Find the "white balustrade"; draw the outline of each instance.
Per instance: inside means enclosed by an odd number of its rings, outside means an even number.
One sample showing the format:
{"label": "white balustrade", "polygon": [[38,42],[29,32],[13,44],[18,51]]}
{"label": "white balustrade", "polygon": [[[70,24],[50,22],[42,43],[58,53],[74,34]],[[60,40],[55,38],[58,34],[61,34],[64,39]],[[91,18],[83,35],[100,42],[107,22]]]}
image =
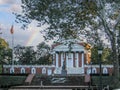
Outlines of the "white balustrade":
{"label": "white balustrade", "polygon": [[67,74],[84,74],[84,68],[67,68]]}

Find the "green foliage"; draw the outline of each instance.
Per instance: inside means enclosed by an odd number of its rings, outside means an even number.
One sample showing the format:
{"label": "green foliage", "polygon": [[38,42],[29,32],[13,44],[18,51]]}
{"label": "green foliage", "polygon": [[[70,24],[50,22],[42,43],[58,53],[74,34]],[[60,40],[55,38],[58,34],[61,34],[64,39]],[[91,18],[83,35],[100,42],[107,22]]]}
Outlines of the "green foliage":
{"label": "green foliage", "polygon": [[[116,4],[120,4],[116,1],[113,1],[109,0],[105,1],[83,0],[59,0],[52,0],[54,1],[48,0],[21,0],[22,2],[22,7],[23,13],[21,14],[16,14],[17,22],[23,23],[23,27],[27,26],[32,20],[34,20],[38,21],[38,26],[40,26],[44,24],[48,24],[50,26],[44,30],[42,31],[45,33],[44,37],[49,40],[52,39],[57,38],[58,40],[65,39],[73,38],[77,38],[77,39],[82,36],[85,35],[85,37],[89,43],[98,43],[99,41],[98,39],[100,38],[98,34],[98,28],[104,27],[102,20],[99,17],[99,13],[100,15],[102,11],[100,10],[104,9],[104,8],[107,3],[109,4],[113,4],[113,2]],[[117,7],[113,7],[116,13],[115,14],[117,16],[118,16],[116,8],[118,7],[116,6]],[[87,30],[86,27],[90,29],[91,30]],[[106,30],[105,33],[108,33]],[[105,34],[108,35],[110,34]],[[102,6],[103,4],[103,8]],[[114,4],[113,6],[115,6]],[[107,11],[109,11],[108,9]],[[113,14],[115,13],[111,13]],[[115,15],[111,15],[113,16]],[[108,37],[109,39],[109,36]]]}
{"label": "green foliage", "polygon": [[94,46],[93,48],[92,46],[91,53],[91,60],[93,64],[95,64],[99,63],[98,60],[98,51],[96,46]]}
{"label": "green foliage", "polygon": [[[113,77],[114,76],[102,76],[102,85],[105,85],[103,86],[107,85],[111,86],[109,87],[113,86],[113,81],[112,83]],[[100,81],[99,83],[100,79],[99,81],[99,76],[92,76],[92,85],[99,85]]]}
{"label": "green foliage", "polygon": [[[105,48],[103,49],[102,58],[102,64],[113,64],[113,60],[112,62],[111,58],[112,60],[111,55],[111,49],[109,48]],[[91,52],[91,60],[93,64],[98,64],[99,63],[98,58],[99,57],[98,54],[98,48],[99,47],[96,46],[92,47]]]}
{"label": "green foliage", "polygon": [[4,39],[0,38],[0,48],[8,48],[8,44]]}
{"label": "green foliage", "polygon": [[[107,22],[108,19],[113,20],[117,20],[119,21],[119,7],[120,2],[119,2],[115,0],[114,1],[108,0],[102,0],[104,1],[98,0],[94,1],[94,0],[71,0],[52,0],[54,1],[48,0],[20,0],[22,1],[22,5],[23,13],[21,14],[16,14],[17,22],[24,23],[23,25],[24,27],[28,25],[32,20],[35,20],[39,22],[38,25],[39,26],[44,25],[42,24],[47,24],[50,26],[46,29],[42,31],[45,32],[45,39],[52,39],[57,38],[58,40],[65,39],[74,38],[78,38],[82,35],[84,35],[88,42],[94,43],[98,43],[99,41],[100,36],[96,34],[98,34],[98,28],[102,30],[104,28],[103,32],[106,34],[107,39],[113,40],[114,38],[112,37],[113,33],[111,33],[111,27],[110,27],[107,25],[113,26],[109,23],[111,22]],[[115,26],[116,29],[118,25],[119,27],[119,22]],[[90,29],[91,30],[87,30],[86,27]],[[106,18],[106,22],[105,20]],[[110,6],[107,6],[108,5]]]}
{"label": "green foliage", "polygon": [[78,38],[80,34],[86,33],[82,30],[86,27],[87,23],[85,22],[91,21],[92,17],[95,17],[97,8],[95,3],[94,1],[80,0],[81,1],[75,0],[52,0],[54,1],[48,0],[22,0],[22,7],[23,11],[22,15],[16,14],[17,19],[19,23],[23,22],[24,23],[23,26],[25,26],[31,22],[33,20],[37,20],[39,22],[38,25],[39,26],[43,25],[44,24],[49,24],[49,27],[47,29],[43,30],[45,33],[45,39],[52,39],[56,37],[58,38],[56,39],[61,39],[66,38],[64,39],[74,38]]}
{"label": "green foliage", "polygon": [[10,49],[8,44],[4,39],[0,38],[0,64],[7,63],[7,64],[10,63],[11,58],[12,54],[12,50]]}
{"label": "green foliage", "polygon": [[112,53],[110,48],[106,48],[103,50],[102,59],[103,64],[113,64],[112,57],[111,59]]}
{"label": "green foliage", "polygon": [[19,61],[18,60],[19,64],[21,64],[25,65],[26,64],[27,65],[34,64],[35,59],[36,60],[35,56],[35,52],[33,48],[33,47],[30,46],[28,47],[17,46],[16,48],[15,46],[15,51],[14,52],[16,56],[16,57]]}
{"label": "green foliage", "polygon": [[18,85],[22,85],[24,82],[26,78],[26,76],[12,76],[8,75],[10,76],[6,75],[2,76],[4,75],[0,75],[0,85],[3,86],[9,86]]}
{"label": "green foliage", "polygon": [[49,44],[48,46],[45,42],[41,42],[38,46],[37,44],[37,50],[35,51],[33,47],[29,46],[30,47],[25,47],[18,45],[14,48],[14,50],[15,58],[18,59],[18,62],[16,63],[26,65],[24,64],[28,65],[32,65],[31,64],[33,65],[36,64],[40,65],[38,64],[42,65],[51,64],[52,63],[52,59],[49,57],[51,57],[50,53],[50,49]]}
{"label": "green foliage", "polygon": [[51,64],[52,62],[50,52],[50,46],[45,43],[46,42],[42,42],[38,44],[37,47],[37,52],[36,50],[37,54],[36,56],[37,56],[36,64],[41,64],[41,65],[45,64],[43,65],[47,64]]}
{"label": "green foliage", "polygon": [[[50,26],[46,29],[42,31],[45,32],[45,39],[52,39],[57,38],[58,40],[65,39],[74,38],[78,38],[82,36],[80,35],[84,35],[88,42],[95,43],[99,41],[98,39],[100,38],[98,34],[98,28],[102,30],[104,28],[103,32],[105,32],[108,39],[112,40],[114,39],[110,36],[114,34],[110,31],[107,23],[109,23],[111,27],[112,25],[111,26],[110,22],[106,22],[105,19],[109,19],[108,18],[113,20],[112,18],[116,19],[117,20],[118,15],[119,17],[119,6],[120,2],[115,0],[114,1],[108,0],[102,0],[104,1],[98,0],[79,0],[81,1],[77,0],[52,0],[54,1],[48,0],[21,0],[22,2],[22,7],[23,13],[21,14],[16,14],[17,22],[23,23],[23,27],[27,26],[33,20],[39,21],[38,22],[38,26],[40,26],[44,24],[48,24]],[[90,29],[91,30],[87,30],[86,27]],[[109,5],[110,7],[106,6]],[[116,25],[119,26],[119,24]],[[107,9],[105,8],[108,7]]]}

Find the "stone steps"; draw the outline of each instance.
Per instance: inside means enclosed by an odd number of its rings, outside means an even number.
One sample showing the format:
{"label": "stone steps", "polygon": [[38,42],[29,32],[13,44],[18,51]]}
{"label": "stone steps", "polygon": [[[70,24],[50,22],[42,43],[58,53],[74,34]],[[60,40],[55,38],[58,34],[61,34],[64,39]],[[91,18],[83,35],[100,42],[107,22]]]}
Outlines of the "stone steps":
{"label": "stone steps", "polygon": [[84,76],[45,76],[35,75],[32,81],[31,85],[41,85],[41,83],[44,85],[64,85],[62,86],[69,85],[85,85],[85,81],[84,83],[85,79],[84,81]]}
{"label": "stone steps", "polygon": [[25,81],[25,84],[31,84],[32,81],[35,75],[33,74],[29,74]]}

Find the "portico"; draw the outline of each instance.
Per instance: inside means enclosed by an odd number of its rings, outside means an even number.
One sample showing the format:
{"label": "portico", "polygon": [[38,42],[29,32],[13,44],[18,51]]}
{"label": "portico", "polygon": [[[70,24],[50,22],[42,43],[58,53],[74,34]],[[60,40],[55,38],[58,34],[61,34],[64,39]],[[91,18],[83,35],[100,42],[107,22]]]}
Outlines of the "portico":
{"label": "portico", "polygon": [[62,66],[63,66],[63,62],[65,61],[66,71],[67,69],[67,74],[84,74],[84,56],[85,58],[84,53],[85,51],[83,46],[79,44],[73,44],[72,47],[71,51],[70,51],[68,46],[63,44],[61,45],[57,45],[59,46],[54,47],[53,51],[54,51],[53,57],[54,57],[53,59],[55,60],[54,63],[56,67],[55,72],[53,73],[57,74],[61,74]]}

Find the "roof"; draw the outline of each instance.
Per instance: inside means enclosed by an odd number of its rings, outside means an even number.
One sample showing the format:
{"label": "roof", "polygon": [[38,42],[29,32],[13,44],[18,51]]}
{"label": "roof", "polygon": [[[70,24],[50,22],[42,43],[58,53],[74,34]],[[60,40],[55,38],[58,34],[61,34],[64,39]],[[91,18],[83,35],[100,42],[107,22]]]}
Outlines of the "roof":
{"label": "roof", "polygon": [[[70,51],[70,49],[69,44],[56,44],[58,45],[54,45],[53,50],[54,51],[63,51],[67,52]],[[84,47],[83,44],[78,43],[76,44],[71,44],[71,50],[71,51],[80,52],[84,51]]]}

